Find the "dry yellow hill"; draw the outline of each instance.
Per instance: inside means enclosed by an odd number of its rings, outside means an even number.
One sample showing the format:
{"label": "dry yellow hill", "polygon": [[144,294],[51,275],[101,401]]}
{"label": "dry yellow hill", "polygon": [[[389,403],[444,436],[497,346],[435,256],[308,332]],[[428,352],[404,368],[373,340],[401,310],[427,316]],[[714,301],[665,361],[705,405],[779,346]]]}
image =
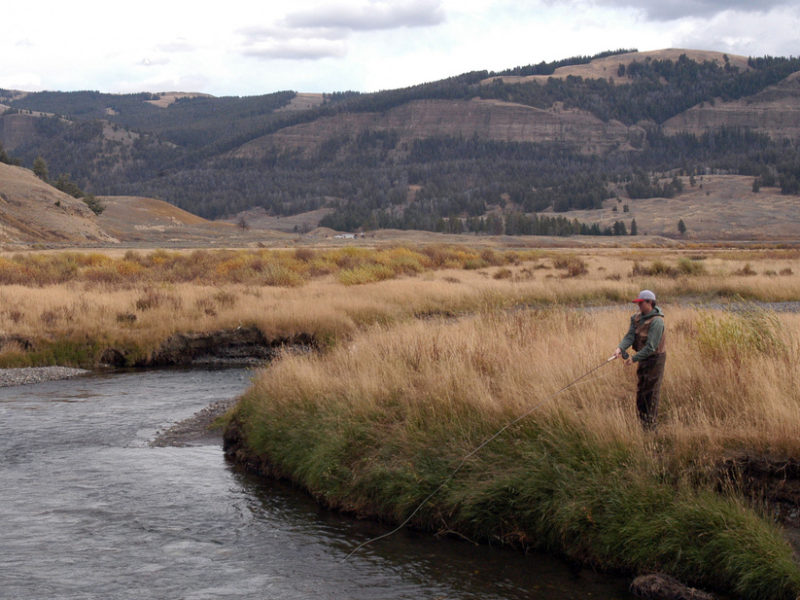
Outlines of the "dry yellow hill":
{"label": "dry yellow hill", "polygon": [[105,209],[98,218],[99,225],[122,241],[166,241],[180,239],[196,239],[222,237],[235,231],[235,227],[228,223],[209,221],[161,200],[150,198],[125,196],[101,197]]}
{"label": "dry yellow hill", "polygon": [[482,83],[487,84],[501,78],[505,83],[522,83],[531,81],[546,82],[548,78],[564,79],[569,76],[596,79],[612,79],[615,83],[628,82],[627,78],[618,76],[618,68],[620,64],[627,65],[635,61],[641,62],[648,59],[657,60],[676,60],[684,54],[690,59],[698,62],[713,61],[723,66],[727,56],[730,64],[743,70],[749,69],[747,57],[737,55],[726,55],[721,52],[685,49],[674,49],[673,48],[643,52],[634,52],[615,55],[593,60],[588,64],[571,65],[558,68],[550,75],[511,76],[493,77],[483,80]]}
{"label": "dry yellow hill", "polygon": [[295,97],[285,106],[276,110],[276,112],[290,112],[308,110],[322,105],[324,101],[324,96],[320,93],[297,93]]}
{"label": "dry yellow hill", "polygon": [[180,92],[173,91],[169,92],[162,92],[158,94],[159,98],[155,100],[148,100],[145,102],[161,108],[165,108],[169,106],[179,99],[185,98],[208,97],[213,97],[209,94],[193,92]]}
{"label": "dry yellow hill", "polygon": [[8,244],[40,242],[53,242],[69,244],[104,243],[112,243],[117,241],[99,226],[96,217],[83,201],[59,191],[36,177],[30,170],[0,163],[0,242]]}

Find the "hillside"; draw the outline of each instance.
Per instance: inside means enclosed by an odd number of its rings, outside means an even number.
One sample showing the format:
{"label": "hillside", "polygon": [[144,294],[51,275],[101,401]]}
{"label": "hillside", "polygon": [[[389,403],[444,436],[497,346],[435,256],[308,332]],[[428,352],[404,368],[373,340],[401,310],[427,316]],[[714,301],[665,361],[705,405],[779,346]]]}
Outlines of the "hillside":
{"label": "hillside", "polygon": [[678,175],[725,174],[754,178],[790,197],[800,193],[800,59],[791,58],[748,58],[707,51],[670,49],[650,52],[622,50],[518,67],[497,73],[475,72],[401,89],[373,93],[298,94],[289,92],[242,98],[220,98],[184,93],[112,95],[95,92],[16,92],[0,89],[0,103],[9,108],[0,117],[0,142],[29,166],[37,155],[45,156],[52,174],[69,173],[82,188],[94,194],[160,198],[205,218],[226,218],[255,209],[274,219],[326,211],[320,225],[347,230],[362,228],[442,229],[442,224],[483,231],[488,216],[549,211],[600,210],[616,195],[633,203],[678,192],[652,183]]}
{"label": "hillside", "polygon": [[[471,100],[422,100],[412,101],[384,112],[346,113],[284,128],[272,134],[253,140],[231,152],[230,156],[241,158],[263,158],[278,149],[302,151],[305,156],[313,156],[327,140],[358,136],[362,132],[394,132],[397,141],[395,146],[431,137],[477,137],[488,140],[515,143],[559,143],[572,145],[587,153],[602,152],[629,142],[630,128],[617,121],[604,122],[588,112],[577,109],[568,109],[558,106],[543,109],[502,101],[476,98]],[[634,127],[634,135],[643,133],[641,128]]]}
{"label": "hillside", "polygon": [[60,191],[36,177],[30,170],[0,162],[0,244],[5,248],[24,248],[43,244],[56,247],[133,245],[189,247],[206,246],[245,246],[259,244],[283,244],[288,236],[271,230],[268,222],[245,230],[233,223],[211,222],[160,200],[141,197],[99,197],[104,209],[100,215],[95,215],[83,201]]}
{"label": "hillside", "polygon": [[724,127],[735,127],[763,133],[774,139],[788,138],[794,140],[800,139],[800,72],[796,72],[777,84],[766,88],[757,94],[736,100],[726,101],[718,99],[713,102],[704,102],[667,120],[663,126],[665,133],[674,135],[683,132],[699,135]]}
{"label": "hillside", "polygon": [[[781,194],[778,188],[761,188],[759,192],[752,192],[752,177],[732,175],[707,175],[697,178],[695,186],[691,186],[688,177],[681,178],[684,186],[683,191],[671,198],[651,198],[634,200],[606,200],[601,209],[569,211],[562,216],[588,223],[597,223],[603,228],[612,226],[615,221],[622,221],[630,232],[631,223],[635,218],[639,235],[678,237],[688,240],[783,240],[795,242],[800,238],[800,200],[797,196]],[[684,236],[678,236],[678,220],[683,220],[687,230]]]}
{"label": "hillside", "polygon": [[236,235],[236,230],[232,225],[216,222],[211,222],[160,200],[149,198],[118,196],[114,197],[100,197],[105,209],[98,217],[98,224],[106,231],[121,241],[130,242],[143,242],[194,241],[199,242],[223,239],[228,235]]}
{"label": "hillside", "polygon": [[117,241],[100,227],[94,214],[83,201],[59,191],[40,180],[28,169],[0,163],[0,242],[9,244],[37,242],[53,242],[71,244],[111,243]]}

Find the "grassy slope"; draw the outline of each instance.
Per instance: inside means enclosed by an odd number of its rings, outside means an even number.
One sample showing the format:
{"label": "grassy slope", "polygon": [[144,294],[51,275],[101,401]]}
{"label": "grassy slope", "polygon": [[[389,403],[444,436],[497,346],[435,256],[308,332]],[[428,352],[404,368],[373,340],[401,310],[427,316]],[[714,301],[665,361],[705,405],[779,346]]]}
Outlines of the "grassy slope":
{"label": "grassy slope", "polygon": [[[627,199],[623,197],[620,203],[615,199],[605,200],[603,208],[596,210],[577,210],[561,213],[565,217],[587,223],[597,223],[604,227],[612,226],[615,221],[622,220],[630,230],[631,222],[635,218],[639,235],[659,235],[674,236],[678,234],[677,223],[680,218],[685,222],[688,230],[683,240],[768,240],[797,240],[800,233],[800,220],[797,209],[798,197],[782,195],[779,188],[763,188],[757,193],[752,191],[753,177],[734,175],[706,175],[698,178],[694,187],[690,185],[688,177],[681,177],[685,191],[672,198]],[[623,212],[626,205],[630,212]]]}
{"label": "grassy slope", "polygon": [[95,216],[82,200],[73,197],[58,190],[37,178],[31,170],[0,163],[0,242],[28,242],[55,241],[66,243],[93,243],[113,241],[111,237],[98,226]]}

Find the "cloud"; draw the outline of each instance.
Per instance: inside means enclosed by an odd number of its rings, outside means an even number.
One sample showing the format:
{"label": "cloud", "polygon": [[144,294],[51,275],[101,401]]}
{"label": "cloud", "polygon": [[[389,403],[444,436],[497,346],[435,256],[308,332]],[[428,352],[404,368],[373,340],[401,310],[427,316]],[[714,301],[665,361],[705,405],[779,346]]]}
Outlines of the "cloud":
{"label": "cloud", "polygon": [[757,56],[767,54],[782,56],[797,54],[797,31],[800,26],[800,11],[784,8],[777,8],[767,13],[758,13],[750,15],[747,19],[742,19],[740,14],[729,12],[720,14],[701,23],[690,24],[673,38],[679,47],[713,49],[741,55]]}
{"label": "cloud", "polygon": [[246,56],[263,59],[308,60],[317,60],[325,58],[340,57],[346,55],[347,49],[345,43],[322,40],[290,40],[281,41],[269,41],[263,44],[255,44],[243,49],[242,54]]}
{"label": "cloud", "polygon": [[396,3],[372,0],[354,5],[337,4],[321,6],[313,9],[294,12],[285,17],[282,23],[291,28],[330,28],[354,31],[370,31],[412,27],[427,27],[442,24],[445,20],[445,15],[439,0],[412,0],[408,2]]}
{"label": "cloud", "polygon": [[650,20],[665,21],[675,20],[685,17],[709,17],[727,11],[764,13],[776,7],[798,4],[797,0],[760,0],[756,3],[751,0],[645,0],[641,1],[631,0],[597,0],[597,4],[605,6],[618,7],[630,7],[642,10]]}
{"label": "cloud", "polygon": [[342,40],[349,36],[349,31],[339,28],[316,27],[312,28],[291,28],[269,27],[248,27],[237,30],[239,34],[245,37],[246,43],[253,44],[265,41],[280,40],[305,39],[336,40]]}
{"label": "cloud", "polygon": [[204,75],[195,74],[191,75],[172,77],[160,77],[157,75],[151,78],[130,80],[132,79],[114,80],[112,87],[118,93],[135,93],[143,91],[158,92],[179,90],[187,92],[200,91],[208,88],[211,83],[210,79]]}
{"label": "cloud", "polygon": [[39,74],[27,72],[18,72],[16,73],[4,74],[0,73],[0,88],[6,89],[32,91],[37,91],[43,89],[42,80]]}
{"label": "cloud", "polygon": [[428,27],[444,23],[444,12],[441,6],[441,0],[412,0],[403,4],[387,0],[357,0],[356,4],[342,4],[328,5],[292,12],[273,25],[261,27],[255,26],[242,28],[237,31],[244,38],[241,55],[263,59],[316,60],[324,58],[345,56],[348,50],[347,39],[354,33],[414,27]]}
{"label": "cloud", "polygon": [[165,65],[170,63],[170,59],[166,57],[155,57],[157,58],[144,57],[139,64],[141,66],[148,67],[152,67]]}
{"label": "cloud", "polygon": [[168,53],[185,52],[189,52],[194,51],[197,47],[184,38],[180,38],[170,42],[162,43],[155,47],[160,51]]}

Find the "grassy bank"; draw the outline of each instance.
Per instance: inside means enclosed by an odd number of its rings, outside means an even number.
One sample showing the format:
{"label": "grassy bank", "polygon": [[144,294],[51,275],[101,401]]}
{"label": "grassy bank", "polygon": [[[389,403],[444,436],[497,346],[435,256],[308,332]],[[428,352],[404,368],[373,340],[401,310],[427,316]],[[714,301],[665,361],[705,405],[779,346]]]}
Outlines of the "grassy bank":
{"label": "grassy bank", "polygon": [[420,317],[453,316],[511,307],[617,303],[626,301],[643,288],[655,289],[665,301],[688,297],[701,300],[751,299],[773,301],[800,299],[800,258],[795,250],[678,252],[647,249],[611,250],[581,256],[572,251],[505,251],[447,246],[422,247],[269,250],[125,253],[114,255],[69,252],[13,255],[0,258],[0,367],[57,364],[92,367],[106,348],[122,349],[131,362],[149,356],[171,335],[183,332],[205,332],[256,325],[269,340],[311,335],[321,346],[332,346],[375,324],[396,324]]}
{"label": "grassy bank", "polygon": [[[693,583],[749,598],[794,598],[800,591],[800,571],[777,527],[735,493],[716,493],[716,467],[728,453],[743,451],[794,457],[800,453],[799,318],[758,311],[737,315],[668,309],[670,353],[662,401],[662,425],[656,437],[643,434],[634,413],[634,374],[617,361],[550,402],[470,460],[460,474],[415,517],[414,524],[425,529],[457,532],[468,537],[547,549],[602,568],[634,572],[661,570]],[[320,356],[287,356],[264,371],[239,404],[230,427],[242,433],[246,455],[257,458],[274,473],[295,480],[327,505],[398,523],[455,468],[461,457],[500,427],[607,357],[624,331],[628,312],[581,313],[548,310],[505,313],[490,311],[454,322],[429,322],[374,328]]]}

